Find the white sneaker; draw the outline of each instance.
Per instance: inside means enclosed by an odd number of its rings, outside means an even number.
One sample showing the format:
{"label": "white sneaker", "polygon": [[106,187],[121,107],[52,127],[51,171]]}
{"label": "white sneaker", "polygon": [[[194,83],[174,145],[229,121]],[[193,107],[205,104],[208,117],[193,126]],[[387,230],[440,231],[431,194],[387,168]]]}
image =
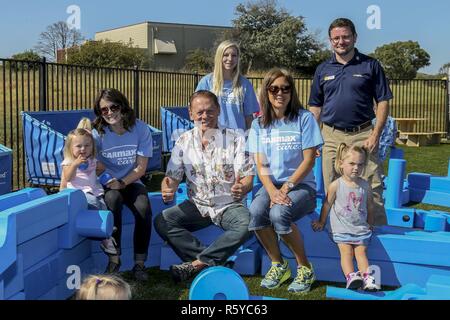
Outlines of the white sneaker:
{"label": "white sneaker", "polygon": [[100,245],[101,248],[106,254],[117,255],[118,253],[116,246],[117,245],[113,237],[110,237],[110,238],[102,240],[101,244]]}
{"label": "white sneaker", "polygon": [[381,289],[379,285],[376,282],[374,277],[368,274],[366,274],[365,273],[363,290],[368,291],[377,291]]}
{"label": "white sneaker", "polygon": [[347,289],[353,289],[351,290],[359,289],[363,286],[364,282],[364,280],[361,276],[360,272],[352,272],[347,275],[346,278],[347,281],[346,286]]}

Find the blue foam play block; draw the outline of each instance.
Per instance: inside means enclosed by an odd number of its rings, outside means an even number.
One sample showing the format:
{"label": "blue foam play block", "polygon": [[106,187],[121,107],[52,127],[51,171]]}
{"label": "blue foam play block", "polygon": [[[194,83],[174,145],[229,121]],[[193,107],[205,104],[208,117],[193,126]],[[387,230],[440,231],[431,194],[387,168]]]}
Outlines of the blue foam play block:
{"label": "blue foam play block", "polygon": [[113,227],[113,215],[111,211],[105,210],[79,210],[76,219],[76,230],[78,235],[83,237],[106,238],[110,237],[112,233]]}
{"label": "blue foam play block", "polygon": [[16,249],[17,243],[17,231],[16,215],[12,214],[4,216],[2,212],[0,215],[0,271],[0,275],[16,261],[17,257]]}
{"label": "blue foam play block", "polygon": [[21,244],[17,247],[17,252],[23,256],[24,264],[24,269],[27,269],[59,250],[58,249],[58,229],[53,229],[25,242]]}
{"label": "blue foam play block", "polygon": [[402,205],[407,204],[410,200],[410,192],[408,188],[404,189],[402,190],[401,197],[401,203]]}
{"label": "blue foam play block", "polygon": [[439,296],[443,298],[450,299],[450,276],[432,275],[428,280],[426,286],[426,291],[428,295]]}
{"label": "blue foam play block", "polygon": [[169,270],[170,266],[174,264],[178,264],[182,263],[182,261],[176,254],[169,245],[165,244],[161,246],[160,260],[161,258],[160,266],[160,270]]}
{"label": "blue foam play block", "polygon": [[447,222],[447,218],[448,217],[437,214],[430,213],[426,215],[425,219],[424,230],[427,231],[445,231],[446,229]]}
{"label": "blue foam play block", "polygon": [[25,300],[25,293],[22,291],[17,293],[16,294],[8,299],[9,300],[13,301],[14,300],[22,301]]}
{"label": "blue foam play block", "polygon": [[429,174],[423,173],[410,173],[408,176],[408,180],[410,188],[418,189],[434,191],[449,193],[450,191],[450,178],[448,177],[433,176]]}
{"label": "blue foam play block", "polygon": [[30,201],[24,204],[13,207],[2,212],[2,216],[7,216],[12,214],[16,215],[17,231],[17,243],[19,244],[31,239],[53,229],[60,227],[68,222],[67,196],[63,194],[58,193]]}
{"label": "blue foam play block", "polygon": [[2,211],[10,208],[27,202],[38,198],[46,196],[45,190],[38,188],[25,188],[18,191],[2,195],[0,195],[0,211]]}
{"label": "blue foam play block", "polygon": [[93,252],[91,255],[91,257],[93,261],[94,268],[93,272],[96,273],[102,274],[105,270],[108,263],[108,259],[107,255],[102,252]]}
{"label": "blue foam play block", "polygon": [[[308,256],[318,256],[335,257],[339,257],[339,252],[336,246],[332,240],[328,230],[325,230],[321,232],[313,232],[311,225],[312,221],[319,219],[319,215],[316,211],[314,213],[307,215],[301,219],[296,222],[296,226],[297,225],[303,237],[304,241],[305,249]],[[290,250],[285,250],[284,254],[291,256]],[[284,250],[285,247],[283,243],[280,247]]]}
{"label": "blue foam play block", "polygon": [[8,299],[24,289],[23,264],[23,258],[21,254],[17,254],[17,261],[1,274],[1,278],[3,279],[4,287],[4,299]]}
{"label": "blue foam play block", "polygon": [[[67,299],[74,295],[76,290],[75,287],[76,283],[76,279],[74,279],[75,273],[66,273],[62,278],[58,279],[57,285],[55,286],[56,290],[56,298],[54,299],[60,300]],[[80,282],[82,282],[84,278],[88,275],[92,274],[96,274],[93,259],[90,257],[78,263],[77,265],[80,269],[81,273],[81,277]]]}
{"label": "blue foam play block", "polygon": [[442,266],[450,266],[450,256],[443,255],[442,252],[449,252],[450,248],[450,240],[445,240],[441,238],[434,237],[431,232],[427,238],[425,238],[407,234],[402,236],[396,235],[379,235],[378,238],[381,244],[379,250],[384,250],[391,261],[407,263]]}
{"label": "blue foam play block", "polygon": [[87,210],[87,202],[86,198],[84,194],[81,190],[73,189],[65,189],[61,191],[60,190],[59,194],[66,195],[67,199],[68,215],[67,223],[59,228],[59,236],[58,243],[60,248],[69,249],[76,246],[79,243],[84,240],[84,237],[78,234],[76,226],[76,222],[78,213],[82,210]]}
{"label": "blue foam play block", "polygon": [[152,267],[159,266],[161,261],[161,248],[162,244],[156,244],[154,245],[150,245],[149,247],[148,254],[148,258],[146,262],[145,263],[146,267]]}
{"label": "blue foam play block", "polygon": [[409,173],[407,178],[408,180],[408,184],[410,188],[415,188],[419,189],[430,190],[431,180],[432,175],[431,174],[412,172],[414,173]]}
{"label": "blue foam play block", "polygon": [[167,204],[163,202],[162,197],[160,192],[152,192],[148,194],[151,206],[152,212],[152,218],[153,222],[152,224],[151,239],[150,241],[151,245],[161,244],[164,242],[163,240],[158,234],[154,228],[154,222],[155,218],[165,210],[175,205],[176,201],[176,200],[173,201]]}
{"label": "blue foam play block", "polygon": [[33,300],[45,294],[49,291],[56,286],[57,282],[58,266],[58,258],[62,251],[58,251],[58,252],[48,257],[42,261],[28,269],[24,271],[24,290],[25,296],[27,300]]}
{"label": "blue foam play block", "polygon": [[424,289],[414,284],[408,284],[403,286],[398,289],[390,291],[369,292],[365,292],[361,290],[350,290],[343,288],[339,288],[327,286],[326,290],[326,294],[327,298],[345,299],[354,300],[402,300],[406,297],[410,296],[421,295],[425,293]]}
{"label": "blue foam play block", "polygon": [[262,253],[261,248],[257,242],[251,246],[246,248],[242,248],[238,250],[235,254],[236,258],[234,261],[233,269],[237,272],[242,275],[254,275],[260,272],[261,264],[261,255]]}
{"label": "blue foam play block", "polygon": [[91,257],[91,240],[86,239],[73,248],[69,249],[65,249],[61,250],[61,253],[58,259],[58,272],[57,277],[60,278],[64,277],[67,273],[68,267],[74,265],[78,265],[82,262]]}
{"label": "blue foam play block", "polygon": [[433,191],[437,191],[441,192],[450,193],[450,177],[433,177],[431,178],[431,182],[430,189]]}
{"label": "blue foam play block", "polygon": [[58,287],[54,286],[49,291],[37,298],[35,299],[38,300],[58,300],[57,292],[57,288]]}
{"label": "blue foam play block", "polygon": [[135,221],[134,216],[130,209],[126,206],[124,204],[122,211],[122,225],[133,224],[134,224]]}
{"label": "blue foam play block", "polygon": [[415,214],[414,216],[415,209],[403,208],[396,208],[386,207],[386,213],[388,224],[388,225],[393,226],[412,228],[414,226],[414,222]]}
{"label": "blue foam play block", "polygon": [[433,191],[421,189],[413,188],[411,186],[410,191],[410,200],[416,202],[420,202],[428,204],[438,205],[443,206],[450,207],[450,193],[446,192]]}

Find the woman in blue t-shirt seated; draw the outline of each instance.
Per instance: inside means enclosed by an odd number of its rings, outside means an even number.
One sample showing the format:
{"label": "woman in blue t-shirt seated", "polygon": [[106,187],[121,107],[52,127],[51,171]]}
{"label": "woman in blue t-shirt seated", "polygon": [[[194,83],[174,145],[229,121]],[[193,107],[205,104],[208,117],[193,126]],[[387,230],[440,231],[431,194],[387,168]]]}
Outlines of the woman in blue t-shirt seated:
{"label": "woman in blue t-shirt seated", "polygon": [[[94,109],[96,118],[93,124],[94,128],[93,133],[98,152],[97,159],[104,165],[105,173],[111,176],[105,182],[105,201],[108,208],[112,211],[114,218],[114,228],[112,236],[116,243],[116,248],[103,248],[109,256],[109,262],[106,273],[117,273],[120,268],[120,257],[122,222],[122,208],[125,203],[135,216],[135,226],[133,240],[135,265],[133,269],[133,273],[136,279],[142,281],[147,280],[148,276],[144,269],[150,240],[151,226],[151,210],[146,188],[139,179],[146,173],[148,158],[152,156],[152,140],[151,133],[148,127],[143,121],[136,119],[134,111],[129,105],[127,98],[119,91],[115,89],[103,89],[96,99]],[[118,250],[114,255],[110,253]]]}
{"label": "woman in blue t-shirt seated", "polygon": [[272,266],[261,282],[262,287],[270,289],[277,288],[291,277],[291,273],[288,262],[282,258],[278,241],[278,235],[285,242],[296,258],[297,264],[297,275],[288,288],[289,292],[299,293],[308,292],[315,278],[313,269],[306,256],[302,238],[297,226],[294,222],[316,209],[316,187],[314,175],[312,169],[315,162],[316,150],[323,142],[319,126],[311,113],[302,107],[295,89],[293,77],[285,70],[276,68],[269,71],[264,78],[260,92],[261,116],[253,121],[249,136],[249,150],[255,157],[258,174],[263,186],[257,193],[250,207],[251,218],[249,230],[254,230],[272,262]]}

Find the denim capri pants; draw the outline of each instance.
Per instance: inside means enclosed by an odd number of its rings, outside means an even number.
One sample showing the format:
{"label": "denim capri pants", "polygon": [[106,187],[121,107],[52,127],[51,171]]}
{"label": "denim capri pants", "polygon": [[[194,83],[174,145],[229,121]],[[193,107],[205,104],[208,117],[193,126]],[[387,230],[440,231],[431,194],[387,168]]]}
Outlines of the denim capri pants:
{"label": "denim capri pants", "polygon": [[[250,206],[250,217],[249,230],[252,231],[263,229],[272,226],[277,234],[288,234],[292,232],[291,223],[295,222],[307,214],[312,212],[316,207],[316,190],[305,184],[299,184],[287,194],[292,201],[293,205],[291,206],[276,204],[269,208],[270,204],[270,197],[264,186],[256,193],[255,197]],[[279,184],[277,188],[282,187]]]}

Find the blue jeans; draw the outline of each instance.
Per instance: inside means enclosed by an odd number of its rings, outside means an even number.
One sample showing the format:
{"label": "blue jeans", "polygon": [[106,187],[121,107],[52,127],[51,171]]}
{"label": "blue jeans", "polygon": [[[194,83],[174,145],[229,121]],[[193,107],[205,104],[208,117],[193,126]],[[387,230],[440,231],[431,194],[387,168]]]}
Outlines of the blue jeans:
{"label": "blue jeans", "polygon": [[95,210],[108,210],[108,209],[102,195],[97,197],[94,194],[90,193],[85,193],[88,205],[88,209]]}
{"label": "blue jeans", "polygon": [[205,228],[213,224],[209,217],[203,217],[193,202],[187,200],[178,205],[165,210],[155,218],[155,229],[158,233],[172,248],[181,259],[186,262],[190,262],[197,259],[211,266],[223,264],[250,236],[248,229],[249,219],[249,213],[247,208],[240,204],[233,205],[224,211],[218,226],[222,228],[225,232],[219,236],[214,242],[207,247],[191,234],[191,232]]}
{"label": "blue jeans", "polygon": [[[263,186],[256,194],[254,199],[251,204],[250,209],[251,218],[250,219],[249,230],[251,231],[263,229],[272,226],[277,234],[288,234],[292,232],[291,223],[296,221],[312,211],[316,208],[316,190],[305,184],[299,184],[287,194],[292,201],[293,205],[291,206],[276,204],[269,208],[270,204],[270,196]],[[281,186],[275,186],[278,188]]]}

